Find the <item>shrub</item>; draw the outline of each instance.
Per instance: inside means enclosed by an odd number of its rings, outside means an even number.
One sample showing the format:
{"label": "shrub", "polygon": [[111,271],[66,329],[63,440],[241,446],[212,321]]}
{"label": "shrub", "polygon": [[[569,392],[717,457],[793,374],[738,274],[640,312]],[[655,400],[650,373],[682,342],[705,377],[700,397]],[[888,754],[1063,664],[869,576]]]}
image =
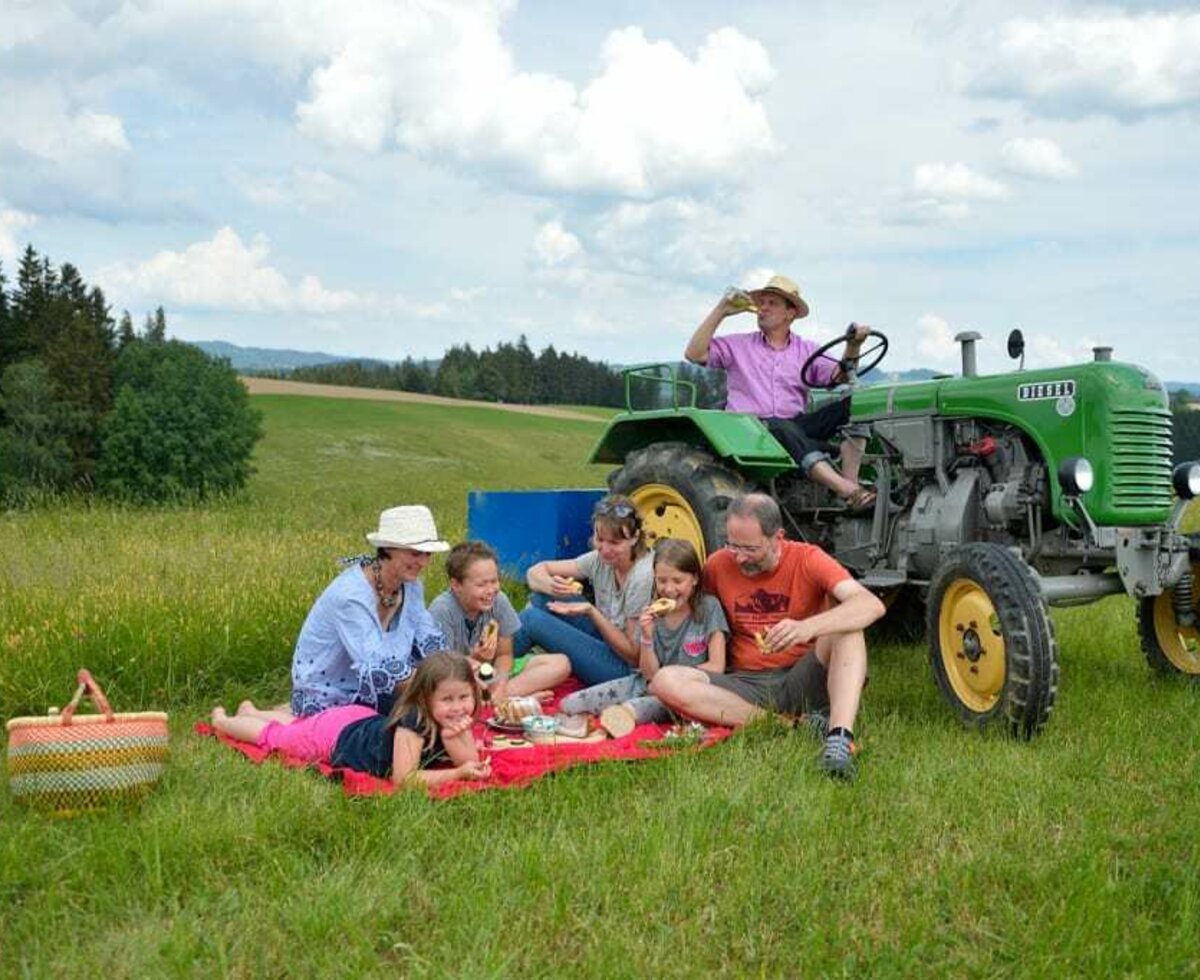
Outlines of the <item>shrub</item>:
{"label": "shrub", "polygon": [[101,457],[97,473],[98,488],[110,496],[142,502],[197,499],[241,489],[253,471],[249,458],[261,433],[260,414],[250,406],[248,395],[227,360],[214,360],[193,346],[176,341],[154,343],[138,340],[127,345],[121,352],[114,371],[115,403],[103,426]]}

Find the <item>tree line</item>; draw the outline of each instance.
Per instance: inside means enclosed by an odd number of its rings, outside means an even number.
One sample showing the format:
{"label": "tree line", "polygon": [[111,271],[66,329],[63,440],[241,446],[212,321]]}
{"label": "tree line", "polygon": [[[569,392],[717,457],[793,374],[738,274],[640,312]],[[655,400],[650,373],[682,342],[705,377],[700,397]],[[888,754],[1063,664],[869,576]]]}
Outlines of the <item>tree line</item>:
{"label": "tree line", "polygon": [[[469,344],[451,347],[439,361],[417,361],[410,357],[397,364],[354,360],[268,372],[270,376],[299,381],[407,391],[461,399],[528,404],[571,404],[623,407],[625,403],[625,380],[620,370],[578,354],[559,352],[551,344],[535,355],[523,334],[515,344],[505,342],[477,351]],[[724,403],[723,382],[718,374],[685,364],[678,364],[677,375],[697,385],[698,403],[704,407],[717,407]],[[671,403],[670,389],[667,385],[635,380],[631,396],[638,407]]]}
{"label": "tree line", "polygon": [[148,316],[139,334],[127,310],[116,322],[101,288],[87,284],[74,264],[55,265],[29,245],[21,257],[11,289],[0,264],[0,501],[14,502],[44,493],[97,491],[124,499],[151,500],[205,496],[242,487],[251,472],[249,457],[260,432],[258,417],[229,363],[212,360],[194,346],[166,339],[166,316],[161,306]]}

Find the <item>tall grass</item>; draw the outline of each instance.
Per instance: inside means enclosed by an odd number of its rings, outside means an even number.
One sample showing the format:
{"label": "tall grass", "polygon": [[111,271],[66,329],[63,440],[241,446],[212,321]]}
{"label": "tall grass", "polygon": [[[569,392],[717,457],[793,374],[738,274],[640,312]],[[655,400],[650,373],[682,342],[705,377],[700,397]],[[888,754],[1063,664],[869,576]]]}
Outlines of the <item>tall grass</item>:
{"label": "tall grass", "polygon": [[[1138,652],[1131,601],[1120,598],[1056,614],[1063,674],[1059,703],[1045,735],[1029,744],[963,731],[938,697],[923,648],[872,643],[872,675],[861,720],[862,776],[854,786],[833,785],[814,768],[815,742],[767,723],[713,749],[635,765],[613,764],[565,772],[519,792],[496,792],[436,803],[417,795],[350,801],[333,784],[270,764],[258,768],[189,730],[216,699],[284,696],[292,641],[310,601],[335,572],[333,557],[358,551],[380,508],[403,501],[428,501],[448,537],[464,534],[467,488],[602,485],[604,470],[582,464],[598,426],[442,407],[261,397],[267,431],[250,494],[210,508],[143,512],[77,505],[4,516],[0,526],[0,715],[39,712],[68,695],[77,665],[91,666],[120,708],[171,707],[174,755],[164,783],[142,808],[57,823],[0,802],[0,974],[7,976],[435,976],[960,975],[1179,976],[1200,972],[1200,819],[1195,788],[1200,766],[1197,687],[1153,678]],[[445,575],[432,565],[426,589],[440,590]]]}

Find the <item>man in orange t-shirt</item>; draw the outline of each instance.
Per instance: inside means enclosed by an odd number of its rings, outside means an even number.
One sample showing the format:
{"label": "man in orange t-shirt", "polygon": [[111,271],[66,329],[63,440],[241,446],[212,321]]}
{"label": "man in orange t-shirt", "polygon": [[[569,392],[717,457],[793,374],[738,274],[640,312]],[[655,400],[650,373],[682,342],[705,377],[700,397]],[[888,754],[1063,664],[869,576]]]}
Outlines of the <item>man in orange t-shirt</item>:
{"label": "man in orange t-shirt", "polygon": [[740,726],[772,709],[786,713],[809,713],[826,732],[821,764],[831,775],[853,776],[853,729],[868,665],[863,630],[885,612],[882,603],[819,547],[785,540],[779,506],[766,494],[749,494],[732,501],[726,515],[726,548],[707,559],[704,585],[722,604],[731,629],[730,673],[715,674],[686,667],[665,667],[657,673],[649,689],[673,710],[704,722]]}

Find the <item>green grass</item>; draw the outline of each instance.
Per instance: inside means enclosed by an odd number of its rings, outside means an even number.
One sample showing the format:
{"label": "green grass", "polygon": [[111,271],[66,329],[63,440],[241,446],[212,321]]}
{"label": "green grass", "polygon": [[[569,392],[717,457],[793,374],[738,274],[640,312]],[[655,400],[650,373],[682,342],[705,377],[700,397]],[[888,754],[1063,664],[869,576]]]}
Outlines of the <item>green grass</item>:
{"label": "green grass", "polygon": [[[1015,975],[1182,976],[1200,971],[1200,809],[1195,805],[1200,763],[1200,688],[1153,678],[1138,652],[1132,602],[1119,598],[1056,614],[1063,674],[1058,705],[1045,736],[1029,744],[963,731],[938,696],[923,648],[873,643],[871,678],[861,719],[862,778],[852,787],[831,784],[814,769],[815,742],[768,723],[705,752],[638,764],[609,764],[558,774],[520,792],[495,792],[435,803],[415,794],[350,801],[333,784],[270,764],[258,768],[189,730],[217,699],[284,697],[292,641],[311,600],[335,572],[334,557],[359,551],[381,507],[404,501],[428,501],[448,537],[464,534],[467,489],[603,485],[604,469],[583,465],[596,425],[484,410],[261,396],[267,431],[249,494],[208,508],[141,512],[78,504],[0,517],[0,717],[39,712],[68,698],[77,666],[90,666],[119,709],[170,707],[174,753],[165,781],[142,808],[56,822],[0,802],[0,976],[378,976]],[[425,583],[431,595],[444,585],[444,573],[434,564]]]}

